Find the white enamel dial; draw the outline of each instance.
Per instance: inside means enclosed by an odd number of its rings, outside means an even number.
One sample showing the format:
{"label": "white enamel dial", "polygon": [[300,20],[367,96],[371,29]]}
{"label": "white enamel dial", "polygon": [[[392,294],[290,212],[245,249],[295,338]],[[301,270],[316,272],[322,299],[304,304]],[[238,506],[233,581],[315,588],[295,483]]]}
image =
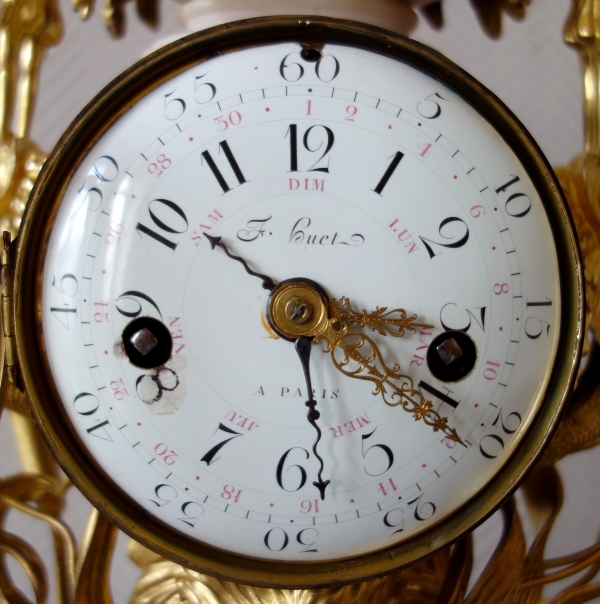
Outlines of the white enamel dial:
{"label": "white enamel dial", "polygon": [[[325,561],[372,552],[412,538],[450,516],[489,482],[510,458],[534,419],[546,390],[560,335],[561,296],[557,252],[544,204],[527,172],[500,134],[453,90],[410,65],[367,50],[339,44],[325,44],[318,63],[302,58],[300,44],[288,42],[242,49],[203,61],[151,90],[108,128],[75,170],[58,210],[44,262],[41,305],[44,339],[52,376],[74,431],[91,458],[135,504],[172,529],[217,548],[262,559],[296,561]],[[331,481],[323,501],[313,484],[319,467],[311,449],[316,433],[306,420],[306,384],[293,344],[275,336],[264,319],[268,291],[219,249],[213,251],[203,233],[219,237],[254,269],[278,281],[298,277],[314,280],[334,298],[348,297],[354,309],[402,308],[430,326],[397,339],[368,330],[390,367],[397,363],[466,444],[460,445],[372,393],[374,384],[342,376],[320,345],[312,345],[311,371],[323,435],[318,448],[324,460],[323,477]],[[121,344],[124,327],[139,316],[150,316],[166,324],[173,338],[173,357],[158,369],[141,369],[129,362]],[[424,361],[431,340],[448,329],[466,332],[477,348],[474,370],[458,381],[440,382]]]}

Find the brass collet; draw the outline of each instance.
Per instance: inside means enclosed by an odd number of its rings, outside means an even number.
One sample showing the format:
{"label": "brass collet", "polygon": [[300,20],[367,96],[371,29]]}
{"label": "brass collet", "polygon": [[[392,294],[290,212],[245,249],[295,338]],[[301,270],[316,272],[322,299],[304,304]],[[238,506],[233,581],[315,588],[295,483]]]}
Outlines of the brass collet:
{"label": "brass collet", "polygon": [[320,292],[309,284],[301,282],[289,282],[280,285],[272,292],[268,308],[269,319],[273,327],[282,337],[295,339],[301,336],[311,337],[321,333],[327,324],[328,316],[328,305],[327,301]]}

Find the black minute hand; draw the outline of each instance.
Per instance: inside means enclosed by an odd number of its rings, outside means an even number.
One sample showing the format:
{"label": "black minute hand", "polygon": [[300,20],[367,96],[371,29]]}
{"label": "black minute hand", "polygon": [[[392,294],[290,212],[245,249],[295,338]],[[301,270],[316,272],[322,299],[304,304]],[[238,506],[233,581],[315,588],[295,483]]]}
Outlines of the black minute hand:
{"label": "black minute hand", "polygon": [[262,279],[263,282],[262,287],[270,291],[275,288],[275,283],[271,278],[263,274],[258,273],[252,270],[244,259],[238,256],[231,254],[224,243],[221,242],[221,237],[214,237],[204,233],[205,236],[209,241],[213,251],[217,246],[222,248],[225,252],[227,256],[241,263],[244,267],[247,273]]}
{"label": "black minute hand", "polygon": [[319,491],[321,495],[321,499],[325,500],[325,488],[329,485],[330,480],[323,481],[322,474],[324,468],[324,464],[323,460],[317,452],[317,446],[321,438],[322,433],[316,422],[320,417],[320,413],[316,408],[317,403],[313,395],[310,373],[309,360],[312,347],[312,342],[310,338],[302,336],[295,340],[295,348],[301,361],[307,385],[309,399],[305,404],[309,409],[307,413],[307,419],[317,432],[317,437],[314,442],[312,447],[314,455],[320,462],[320,469],[318,473],[318,481],[314,481],[313,484]]}

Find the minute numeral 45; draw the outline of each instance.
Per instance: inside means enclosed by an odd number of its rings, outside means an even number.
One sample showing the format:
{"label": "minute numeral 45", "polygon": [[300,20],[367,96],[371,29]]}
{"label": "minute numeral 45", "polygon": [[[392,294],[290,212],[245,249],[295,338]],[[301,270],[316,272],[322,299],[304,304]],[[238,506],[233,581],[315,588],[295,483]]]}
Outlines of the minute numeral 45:
{"label": "minute numeral 45", "polygon": [[[67,298],[74,298],[78,292],[78,281],[74,274],[67,273],[63,275],[59,282],[54,275],[52,286]],[[53,316],[57,318],[62,325],[68,330],[70,330],[69,316],[76,315],[77,311],[77,307],[69,302],[63,302],[62,306],[51,306],[50,310]]]}

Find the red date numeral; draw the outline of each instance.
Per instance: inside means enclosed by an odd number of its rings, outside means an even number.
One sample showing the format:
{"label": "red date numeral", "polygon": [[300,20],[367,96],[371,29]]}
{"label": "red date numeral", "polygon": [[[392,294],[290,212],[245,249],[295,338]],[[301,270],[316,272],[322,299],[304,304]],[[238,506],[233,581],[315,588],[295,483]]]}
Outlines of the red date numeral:
{"label": "red date numeral", "polygon": [[221,494],[221,496],[223,499],[228,501],[231,500],[236,503],[238,502],[242,491],[238,489],[231,485],[225,485]]}
{"label": "red date numeral", "polygon": [[156,174],[157,178],[167,169],[171,166],[171,159],[167,158],[164,154],[159,154],[155,161],[148,166],[148,172],[152,174]]}
{"label": "red date numeral", "polygon": [[116,400],[121,401],[125,396],[129,397],[130,396],[124,384],[122,379],[118,379],[110,382],[110,387],[113,391],[113,395]]}
{"label": "red date numeral", "polygon": [[99,323],[109,320],[108,315],[108,302],[95,302],[94,305],[97,311],[94,315],[94,320]]}
{"label": "red date numeral", "polygon": [[166,465],[171,466],[175,463],[176,459],[179,455],[173,450],[169,450],[168,446],[164,443],[160,443],[155,446],[154,451],[157,456],[161,457]]}

